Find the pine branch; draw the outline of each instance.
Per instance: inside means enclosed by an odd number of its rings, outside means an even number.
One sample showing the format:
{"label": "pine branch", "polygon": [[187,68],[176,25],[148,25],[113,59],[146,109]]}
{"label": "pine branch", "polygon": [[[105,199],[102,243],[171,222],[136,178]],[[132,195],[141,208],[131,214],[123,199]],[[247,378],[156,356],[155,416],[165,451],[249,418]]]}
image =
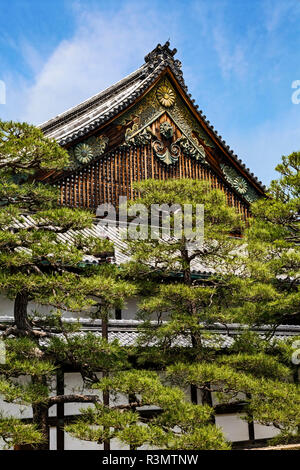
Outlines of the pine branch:
{"label": "pine branch", "polygon": [[71,394],[69,395],[59,395],[51,397],[48,399],[47,406],[50,407],[56,404],[73,403],[96,403],[101,402],[101,398],[96,395]]}

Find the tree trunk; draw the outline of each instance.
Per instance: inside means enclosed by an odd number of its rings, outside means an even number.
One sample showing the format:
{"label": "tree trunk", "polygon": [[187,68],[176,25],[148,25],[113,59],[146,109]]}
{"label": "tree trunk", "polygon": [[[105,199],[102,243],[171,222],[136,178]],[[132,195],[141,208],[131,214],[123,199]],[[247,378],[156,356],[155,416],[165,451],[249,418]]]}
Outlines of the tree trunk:
{"label": "tree trunk", "polygon": [[108,319],[106,315],[105,316],[103,315],[101,320],[102,338],[108,340]]}
{"label": "tree trunk", "polygon": [[[33,416],[33,422],[37,427],[42,434],[44,439],[44,442],[40,444],[35,447],[36,450],[49,450],[49,435],[48,412],[49,408],[48,404],[42,403],[32,404]],[[45,376],[40,377],[36,377],[32,376],[32,384],[41,384],[45,386],[47,385],[47,380]]]}
{"label": "tree trunk", "polygon": [[18,329],[22,330],[26,330],[30,329],[30,324],[28,320],[27,314],[28,298],[28,293],[25,291],[17,293],[17,294],[15,298],[14,307],[14,317],[15,323]]}
{"label": "tree trunk", "polygon": [[[104,406],[109,407],[109,393],[108,391],[104,391],[103,394],[103,402]],[[110,440],[108,439],[103,442],[104,450],[110,450]],[[108,374],[105,370],[103,373],[103,377],[108,376]]]}
{"label": "tree trunk", "polygon": [[184,279],[184,284],[187,285],[191,285],[192,281],[191,275],[190,268],[186,268],[188,269],[184,269],[183,273]]}
{"label": "tree trunk", "polygon": [[182,247],[181,248],[181,255],[184,261],[185,266],[183,270],[183,280],[185,285],[189,285],[189,287],[192,283],[191,268],[191,264],[188,251],[185,246],[186,243],[185,238],[184,241],[184,246]]}
{"label": "tree trunk", "polygon": [[[101,323],[102,327],[102,338],[108,340],[108,318],[107,314],[103,314],[102,317]],[[109,392],[104,390],[103,395],[103,405],[107,407],[109,407],[109,401],[110,403],[109,396]],[[110,440],[106,440],[103,442],[104,450],[110,450]],[[107,377],[109,375],[107,371],[103,371],[103,377]]]}
{"label": "tree trunk", "polygon": [[49,435],[48,414],[48,407],[44,405],[33,405],[33,423],[37,425],[38,429],[42,432],[44,438],[44,442],[40,444],[35,448],[38,450],[49,450]]}
{"label": "tree trunk", "polygon": [[[209,390],[202,390],[202,405],[207,405],[213,408],[212,394],[211,393]],[[211,424],[215,424],[216,423],[214,414],[212,415],[210,419]],[[210,387],[210,383],[208,382],[204,384],[208,389]]]}

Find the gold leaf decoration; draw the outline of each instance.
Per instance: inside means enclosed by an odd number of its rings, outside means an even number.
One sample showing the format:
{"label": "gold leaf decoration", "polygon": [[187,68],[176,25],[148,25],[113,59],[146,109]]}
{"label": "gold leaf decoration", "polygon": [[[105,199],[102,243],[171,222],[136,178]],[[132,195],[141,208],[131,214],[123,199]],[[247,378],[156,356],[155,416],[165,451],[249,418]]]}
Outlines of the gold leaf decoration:
{"label": "gold leaf decoration", "polygon": [[85,143],[80,143],[82,144],[77,145],[75,149],[75,156],[78,161],[83,164],[85,164],[92,160],[93,156],[93,153],[91,148],[90,145],[89,145]]}
{"label": "gold leaf decoration", "polygon": [[157,98],[160,103],[165,107],[169,107],[173,105],[175,101],[175,93],[168,85],[164,84],[157,89]]}
{"label": "gold leaf decoration", "polygon": [[166,110],[166,106],[164,106],[159,99],[159,95],[158,91],[162,88],[170,89],[174,97],[173,104],[167,110],[170,117],[186,137],[190,139],[193,137],[193,133],[196,132],[198,137],[205,142],[206,146],[213,148],[216,147],[214,143],[198,122],[191,114],[189,110],[180,98],[176,94],[168,80],[164,79],[154,88],[133,108],[129,110],[122,116],[116,120],[116,123],[125,126],[131,121],[133,115],[139,117],[139,122],[138,127],[142,129],[153,122],[160,114]]}

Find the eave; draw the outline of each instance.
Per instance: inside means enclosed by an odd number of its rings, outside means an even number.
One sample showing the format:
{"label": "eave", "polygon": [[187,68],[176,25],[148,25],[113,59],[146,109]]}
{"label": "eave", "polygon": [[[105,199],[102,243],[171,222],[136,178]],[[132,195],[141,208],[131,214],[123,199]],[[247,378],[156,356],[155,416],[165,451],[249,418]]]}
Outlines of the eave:
{"label": "eave", "polygon": [[[169,49],[169,42],[162,46],[159,45],[145,58],[147,63],[121,81],[101,93],[66,112],[42,125],[41,128],[46,134],[65,120],[69,120],[78,113],[81,115],[91,106],[95,105],[97,99],[102,100],[114,90],[118,90],[118,88],[129,84],[131,80],[142,79],[133,93],[118,102],[109,110],[87,125],[83,126],[68,134],[63,138],[57,141],[66,148],[67,148],[98,132],[104,130],[124,113],[131,109],[144,98],[145,95],[152,90],[161,79],[166,75],[171,79],[172,84],[192,114],[215,144],[217,148],[229,163],[247,180],[248,180],[260,195],[265,195],[265,186],[258,179],[226,143],[206,118],[202,111],[198,109],[198,105],[196,105],[184,82],[179,66],[173,58],[174,52]],[[225,183],[224,176],[218,165],[214,164],[212,157],[211,159],[211,165],[213,169]],[[41,179],[46,179],[50,177],[55,179],[66,172],[60,172],[56,173],[51,172],[43,175]],[[165,55],[157,59],[155,50],[163,51]],[[153,63],[151,63],[151,53],[155,55]],[[104,154],[99,158],[103,158]]]}

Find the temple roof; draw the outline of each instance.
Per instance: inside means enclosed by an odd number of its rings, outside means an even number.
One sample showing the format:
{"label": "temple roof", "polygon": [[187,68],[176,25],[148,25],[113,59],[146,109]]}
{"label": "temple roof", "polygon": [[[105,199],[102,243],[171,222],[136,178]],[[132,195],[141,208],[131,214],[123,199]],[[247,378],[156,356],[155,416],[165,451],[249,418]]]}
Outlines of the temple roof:
{"label": "temple roof", "polygon": [[187,89],[183,80],[180,61],[173,59],[177,49],[170,50],[168,41],[164,46],[159,45],[151,52],[145,56],[145,63],[137,70],[115,84],[76,106],[48,121],[39,126],[47,136],[54,138],[62,145],[66,144],[77,138],[85,135],[98,127],[127,107],[137,99],[162,72],[165,68],[169,66],[185,91]]}
{"label": "temple roof", "polygon": [[265,187],[246,166],[230,148],[206,118],[202,111],[198,109],[184,81],[180,61],[174,58],[177,49],[170,50],[170,43],[166,41],[164,45],[158,44],[155,49],[145,56],[145,62],[140,68],[115,84],[65,112],[40,125],[41,129],[47,137],[56,139],[63,146],[86,136],[104,125],[125,110],[144,94],[147,90],[167,69],[171,71],[183,92],[188,104],[198,118],[206,127],[221,148],[235,160],[238,166],[242,169],[261,191],[265,191]]}
{"label": "temple roof", "polygon": [[[129,262],[132,258],[129,254],[129,248],[124,239],[124,230],[127,231],[127,223],[123,224],[119,221],[118,224],[111,223],[100,223],[100,220],[95,219],[92,227],[80,230],[69,230],[63,233],[59,233],[57,237],[60,242],[72,245],[76,236],[79,234],[85,237],[90,237],[110,240],[113,244],[114,248],[114,256],[106,260],[115,264],[118,265]],[[37,224],[33,217],[29,215],[22,215],[19,220],[15,219],[13,226],[19,229],[26,229],[30,227],[37,227]],[[194,259],[191,264],[191,268],[193,275],[206,276],[213,274],[213,270],[205,267],[196,259]],[[101,264],[103,260],[96,256],[84,254],[82,262],[86,264]],[[29,250],[19,246],[18,251]],[[131,226],[133,226],[133,222],[131,222]]]}
{"label": "temple roof", "polygon": [[[118,340],[122,346],[133,346],[137,345],[137,341],[141,336],[141,331],[140,327],[144,324],[141,320],[131,319],[120,319],[122,320],[109,319],[108,328],[108,342]],[[247,327],[237,323],[227,324],[214,323],[210,325],[203,324],[203,331],[210,333],[210,337],[202,341],[208,347],[219,347],[223,349],[228,348],[233,345],[235,338],[239,336],[243,331],[247,330]],[[300,325],[278,325],[275,332],[272,325],[261,325],[250,329],[262,339],[267,339],[271,344],[275,340],[287,340],[292,337],[298,337],[300,333]],[[69,316],[71,314],[63,316],[64,322],[71,324],[78,324],[78,320],[81,325],[81,334],[90,331],[101,338],[101,320],[89,318],[88,315],[80,317],[76,316]],[[192,347],[191,340],[185,335],[176,337],[172,342],[171,347]],[[8,325],[14,323],[14,316],[6,314],[0,316],[1,322]],[[157,327],[157,320],[149,322],[153,325],[153,328]]]}

